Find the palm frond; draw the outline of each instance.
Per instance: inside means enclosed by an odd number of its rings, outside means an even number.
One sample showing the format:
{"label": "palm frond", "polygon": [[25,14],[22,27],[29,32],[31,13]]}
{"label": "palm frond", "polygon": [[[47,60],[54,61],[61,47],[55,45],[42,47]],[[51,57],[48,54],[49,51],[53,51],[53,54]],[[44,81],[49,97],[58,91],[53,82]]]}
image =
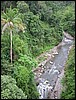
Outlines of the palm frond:
{"label": "palm frond", "polygon": [[6,22],[7,24],[7,20],[3,18],[1,18],[1,23],[3,26]]}
{"label": "palm frond", "polygon": [[24,28],[22,24],[19,24],[19,29],[23,31],[24,31],[25,28]]}
{"label": "palm frond", "polygon": [[9,21],[8,23],[5,24],[2,29],[2,35],[6,28],[8,28],[10,25]]}
{"label": "palm frond", "polygon": [[25,31],[23,30],[27,28],[22,24],[19,24],[15,23],[14,26],[15,27],[19,30],[23,31],[24,34]]}
{"label": "palm frond", "polygon": [[14,23],[19,23],[17,24],[21,23],[22,23],[22,22],[21,18],[15,17],[13,20]]}
{"label": "palm frond", "polygon": [[19,14],[17,9],[16,8],[12,9],[11,7],[9,9],[8,7],[5,14],[4,11],[2,15],[1,16],[1,21],[2,25],[4,25],[2,30],[2,34],[4,32],[6,28],[10,29],[15,28],[16,30],[16,28],[23,31],[23,33],[25,28],[26,28],[24,24],[22,23],[22,19],[20,18],[21,16],[21,14]]}

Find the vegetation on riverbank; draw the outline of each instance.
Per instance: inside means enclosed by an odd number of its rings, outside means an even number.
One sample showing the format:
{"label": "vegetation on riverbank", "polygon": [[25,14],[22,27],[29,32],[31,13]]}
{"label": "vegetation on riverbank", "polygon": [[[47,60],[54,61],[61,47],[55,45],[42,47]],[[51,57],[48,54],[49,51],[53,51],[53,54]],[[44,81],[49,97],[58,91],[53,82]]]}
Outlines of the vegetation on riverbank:
{"label": "vegetation on riverbank", "polygon": [[[34,81],[34,76],[32,70],[33,67],[37,67],[38,63],[36,60],[36,57],[42,53],[57,45],[62,40],[63,36],[62,32],[64,30],[68,32],[74,37],[75,35],[75,10],[74,5],[75,7],[75,2],[73,1],[31,1],[1,1],[1,31],[2,29],[1,38],[1,87],[5,87],[3,88],[1,88],[1,98],[4,99],[19,99],[23,97],[23,98],[32,99],[37,99],[39,96],[38,91],[37,93],[36,85]],[[11,90],[8,88],[11,86],[11,82],[12,84]],[[7,78],[6,82],[5,83],[6,76]],[[17,92],[19,91],[19,93],[17,96]],[[14,82],[12,83],[12,80],[14,80]],[[12,97],[9,96],[12,94]],[[43,58],[39,59],[42,60]],[[15,88],[16,89],[18,90],[14,90]],[[7,85],[7,86],[4,85],[8,84]],[[14,91],[15,91],[15,95],[14,92]]]}
{"label": "vegetation on riverbank", "polygon": [[65,76],[62,80],[63,86],[63,90],[61,95],[61,99],[75,99],[75,46],[73,46],[73,47],[70,51],[67,62],[66,62],[64,74]]}

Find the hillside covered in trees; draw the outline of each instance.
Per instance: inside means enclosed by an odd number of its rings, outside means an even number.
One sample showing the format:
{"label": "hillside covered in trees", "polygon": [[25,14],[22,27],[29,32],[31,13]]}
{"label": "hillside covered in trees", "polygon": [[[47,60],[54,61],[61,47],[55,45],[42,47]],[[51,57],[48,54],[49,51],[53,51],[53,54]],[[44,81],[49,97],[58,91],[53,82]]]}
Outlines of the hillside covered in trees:
{"label": "hillside covered in trees", "polygon": [[[37,55],[38,56],[45,51],[46,51],[53,48],[53,47],[57,45],[62,41],[63,35],[63,31],[64,31],[68,32],[71,36],[75,38],[75,2],[73,1],[1,1],[1,99],[37,99],[39,98],[39,94],[37,90],[35,81],[34,80],[34,75],[32,71],[32,69],[38,66],[38,62],[36,59]],[[70,83],[71,85],[71,81],[70,80],[68,79],[71,73],[69,71],[73,70],[72,71],[72,73],[71,77],[74,77],[74,67],[75,69],[74,62],[74,56],[71,56],[69,60],[68,61],[67,66],[70,66],[71,68],[72,69],[67,68],[68,71],[66,72],[65,70],[65,77],[67,77],[64,81],[68,82],[65,84],[68,85],[70,81]],[[65,94],[63,91],[62,98],[73,98],[75,97],[74,91],[73,90],[70,97],[70,91],[66,89]],[[74,90],[74,81],[72,85],[73,88],[69,88]],[[68,96],[66,97],[66,96],[68,92]]]}

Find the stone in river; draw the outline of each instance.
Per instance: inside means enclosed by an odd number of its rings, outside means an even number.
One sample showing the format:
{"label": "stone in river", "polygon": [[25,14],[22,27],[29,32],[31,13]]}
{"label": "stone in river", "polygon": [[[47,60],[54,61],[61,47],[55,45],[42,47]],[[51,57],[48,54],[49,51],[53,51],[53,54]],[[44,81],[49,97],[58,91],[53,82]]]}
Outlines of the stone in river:
{"label": "stone in river", "polygon": [[52,64],[54,63],[50,61],[50,64]]}

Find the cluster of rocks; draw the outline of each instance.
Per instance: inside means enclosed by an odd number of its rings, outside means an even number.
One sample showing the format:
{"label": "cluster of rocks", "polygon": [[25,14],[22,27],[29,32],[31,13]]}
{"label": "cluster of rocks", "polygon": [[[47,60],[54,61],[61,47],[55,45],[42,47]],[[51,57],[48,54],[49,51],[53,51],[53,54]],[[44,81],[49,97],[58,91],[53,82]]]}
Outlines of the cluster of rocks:
{"label": "cluster of rocks", "polygon": [[52,65],[53,64],[53,60],[56,54],[57,55],[58,54],[58,50],[59,48],[58,47],[62,46],[60,45],[59,45],[55,47],[47,53],[46,52],[47,58],[47,59],[39,64],[37,68],[35,68],[32,70],[34,73],[34,78],[37,83],[38,83],[39,80],[38,80],[44,72],[48,69],[49,69],[49,67],[44,65],[48,62]]}

